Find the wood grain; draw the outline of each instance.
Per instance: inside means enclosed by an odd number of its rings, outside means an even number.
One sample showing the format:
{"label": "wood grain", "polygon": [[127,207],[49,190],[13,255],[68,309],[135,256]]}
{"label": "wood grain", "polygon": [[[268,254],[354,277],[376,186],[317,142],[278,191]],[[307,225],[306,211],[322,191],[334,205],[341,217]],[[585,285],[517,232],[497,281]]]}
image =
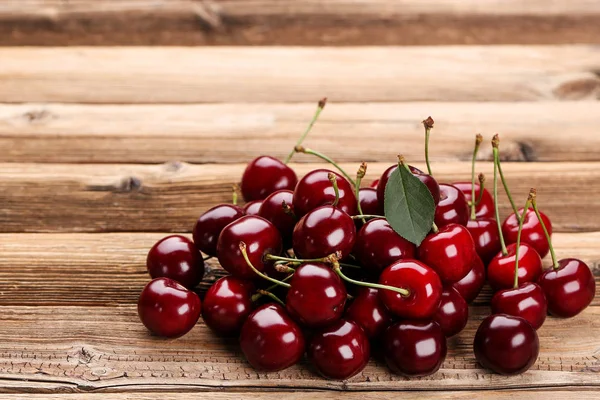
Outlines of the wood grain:
{"label": "wood grain", "polygon": [[[176,160],[198,163],[231,163],[260,155],[268,148],[271,155],[282,158],[286,156],[314,113],[315,104],[266,103],[262,104],[220,104],[163,105],[1,104],[0,110],[0,162],[105,163],[152,163]],[[305,144],[341,161],[355,162],[393,159],[400,148],[408,160],[424,161],[422,120],[431,114],[436,121],[430,151],[432,161],[470,160],[474,133],[481,132],[489,139],[494,132],[502,133],[502,158],[523,161],[599,161],[600,135],[596,134],[600,121],[600,101],[556,102],[483,103],[479,102],[341,103],[329,103]],[[480,158],[490,158],[491,150],[486,140]]]}
{"label": "wood grain", "polygon": [[3,0],[0,4],[0,45],[74,45],[79,44],[108,45],[123,44],[200,45],[340,45],[491,44],[520,43],[524,44],[597,43],[600,36],[600,9],[597,2],[591,0],[517,1],[492,2],[435,0],[424,2],[416,0],[378,0],[360,1],[338,0],[297,0],[291,3],[274,0],[218,0],[214,1],[156,0],[81,0],[64,2],[59,0],[30,0],[18,2]]}
{"label": "wood grain", "polygon": [[369,101],[530,101],[577,99],[597,100],[600,95],[600,47],[585,45],[567,46],[485,46],[322,48],[249,47],[167,48],[94,48],[84,47],[62,48],[0,48],[0,102],[136,103],[259,102],[312,102],[324,96],[338,102]]}
{"label": "wood grain", "polygon": [[[176,162],[160,165],[82,164],[22,164],[12,163],[0,164],[0,232],[66,232],[163,231],[190,232],[198,215],[218,203],[231,201],[231,185],[239,180],[245,166],[241,164],[216,165],[212,164],[195,165]],[[600,197],[597,183],[600,178],[598,163],[504,163],[505,174],[516,200],[520,204],[532,186],[538,189],[540,206],[552,219],[555,231],[600,231]],[[454,182],[458,180],[470,180],[470,163],[466,162],[433,163],[433,171],[440,182]],[[376,179],[394,160],[385,163],[370,163],[366,182]],[[329,166],[321,164],[294,164],[295,169],[300,176],[316,168]],[[477,170],[486,174],[490,183],[493,169],[491,163],[478,163]],[[501,213],[507,215],[508,203],[502,196]],[[352,174],[358,164],[342,164]],[[304,155],[297,159],[307,161],[315,159]]]}

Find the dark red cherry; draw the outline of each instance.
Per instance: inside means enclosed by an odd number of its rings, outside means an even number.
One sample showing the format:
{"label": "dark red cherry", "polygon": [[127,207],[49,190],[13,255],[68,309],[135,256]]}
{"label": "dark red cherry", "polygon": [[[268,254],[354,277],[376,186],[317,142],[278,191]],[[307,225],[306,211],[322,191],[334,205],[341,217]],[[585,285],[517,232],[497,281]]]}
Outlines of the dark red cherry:
{"label": "dark red cherry", "polygon": [[442,292],[441,302],[436,313],[433,318],[433,321],[437,322],[446,337],[450,337],[456,335],[464,329],[468,321],[468,307],[467,303],[457,290],[450,286],[445,288]]}
{"label": "dark red cherry", "polygon": [[[542,227],[533,209],[528,209],[524,220],[521,241],[530,245],[537,251],[540,257],[544,258],[549,252],[549,246]],[[513,212],[502,224],[502,230],[506,244],[516,243],[518,234],[519,223],[517,218]],[[552,225],[550,220],[544,213],[540,212],[543,221],[550,235],[552,234]],[[523,209],[519,209],[519,215],[522,215]]]}
{"label": "dark red cherry", "polygon": [[[258,215],[270,221],[279,230],[286,249],[291,247],[292,243],[292,234],[297,220],[293,213],[293,207],[292,202],[293,196],[293,192],[288,190],[283,190],[272,193],[265,199],[258,213]],[[283,207],[283,201],[290,207],[288,212],[285,211]]]}
{"label": "dark red cherry", "polygon": [[244,242],[247,246],[247,252],[252,265],[258,270],[262,272],[268,271],[272,264],[264,259],[265,255],[270,254],[279,255],[282,250],[282,240],[278,230],[272,223],[261,217],[257,216],[243,216],[225,227],[222,231],[218,241],[217,250],[218,259],[222,267],[235,277],[242,279],[254,279],[258,278],[256,274],[247,264],[240,250],[239,246],[240,242]]}
{"label": "dark red cherry", "polygon": [[294,190],[298,180],[294,171],[288,166],[279,160],[269,156],[260,156],[249,163],[244,172],[241,181],[240,188],[245,201],[259,200],[264,199],[272,193],[278,190]]}
{"label": "dark red cherry", "polygon": [[534,329],[539,329],[545,321],[547,312],[547,302],[543,291],[537,283],[527,282],[516,288],[501,290],[495,293],[491,301],[491,306],[492,314],[505,314],[522,318],[529,322]]}
{"label": "dark red cherry", "polygon": [[354,321],[340,320],[314,334],[310,341],[307,351],[308,359],[314,366],[321,375],[329,379],[343,380],[351,377],[362,371],[368,362],[370,354],[370,346],[369,341],[363,330]]}
{"label": "dark red cherry", "polygon": [[545,294],[548,304],[548,309],[551,314],[558,317],[569,318],[578,314],[588,306],[590,305],[595,296],[596,287],[594,277],[590,269],[583,261],[572,258],[569,258],[558,261],[558,269],[551,269],[545,272],[539,277],[538,282]]}
{"label": "dark red cherry", "polygon": [[226,276],[216,281],[207,291],[203,301],[202,314],[204,322],[208,327],[220,335],[226,336],[237,334],[253,308],[252,297],[254,290],[254,286],[251,282],[235,278],[231,276]]}
{"label": "dark red cherry", "polygon": [[419,247],[418,252],[418,256],[421,261],[436,271],[443,282],[452,283],[457,282],[464,278],[472,268],[473,258],[477,256],[473,240],[467,229],[461,225],[455,224],[450,224],[440,228],[438,232],[429,234],[423,241]]}
{"label": "dark red cherry", "polygon": [[487,218],[480,218],[475,220],[469,220],[466,226],[473,239],[477,253],[486,266],[491,260],[501,249],[500,239],[497,224],[495,219]]}
{"label": "dark red cherry", "polygon": [[[426,185],[432,195],[435,204],[438,205],[440,198],[440,190],[439,186],[437,182],[432,176],[427,174],[415,167],[409,166],[410,171],[422,182]],[[385,187],[391,175],[395,170],[399,166],[393,165],[386,170],[382,175],[379,181],[377,188],[377,192],[378,200],[380,204],[384,204]]]}
{"label": "dark red cherry", "polygon": [[440,199],[435,211],[435,217],[434,221],[438,228],[448,225],[452,223],[466,226],[469,219],[469,208],[464,194],[457,188],[452,185],[444,184],[439,184],[440,195]]}
{"label": "dark red cherry", "polygon": [[180,235],[172,235],[164,238],[159,241],[152,247],[147,256],[146,264],[149,273],[152,278],[165,277],[175,280],[187,288],[192,289],[198,285],[202,279],[204,274],[204,262],[202,256],[192,241],[185,237]]}
{"label": "dark red cherry", "polygon": [[[490,262],[487,269],[487,277],[491,287],[494,291],[512,288],[514,284],[516,253],[516,244],[511,244],[507,246],[508,253],[506,256],[499,252]],[[519,251],[519,264],[518,279],[521,284],[528,282],[536,282],[538,278],[542,273],[542,261],[539,255],[532,246],[526,243],[521,243]]]}
{"label": "dark red cherry", "polygon": [[361,266],[377,275],[384,269],[397,260],[406,259],[412,259],[416,258],[416,246],[403,238],[395,232],[384,218],[376,218],[370,220],[359,230],[354,247],[353,253]]}
{"label": "dark red cherry", "polygon": [[343,313],[347,297],[346,287],[339,276],[327,265],[318,263],[304,263],[296,269],[290,282],[291,286],[288,290],[286,300],[286,308],[291,317],[303,325],[310,328],[322,327],[340,319]]}
{"label": "dark red cherry", "polygon": [[486,273],[485,266],[478,256],[473,259],[471,270],[465,277],[459,281],[451,284],[468,303],[472,302],[479,294],[485,283],[486,277]]}
{"label": "dark red cherry", "polygon": [[377,189],[378,185],[380,180],[378,179],[374,180],[369,186],[370,188],[374,188]]}
{"label": "dark red cherry", "polygon": [[447,354],[447,347],[446,338],[441,328],[436,322],[426,321],[405,320],[392,325],[385,331],[383,341],[385,359],[388,366],[394,373],[412,377],[426,376],[434,373],[439,369]]}
{"label": "dark red cherry", "polygon": [[307,213],[296,225],[293,232],[293,248],[296,255],[300,258],[311,259],[325,257],[340,250],[343,259],[349,255],[354,245],[356,236],[356,230],[353,219],[346,213],[332,206],[321,206]]}
{"label": "dark red cherry", "polygon": [[274,303],[269,303],[258,308],[248,316],[241,330],[240,339],[241,350],[252,367],[257,370],[271,372],[282,370],[296,364],[303,356],[305,349],[305,342],[303,334],[300,328],[287,314],[283,307]]}
{"label": "dark red cherry", "polygon": [[197,248],[208,255],[213,256],[217,256],[217,244],[219,236],[223,228],[232,222],[238,219],[244,215],[243,211],[239,206],[228,204],[221,204],[210,209],[199,217],[193,229],[193,239]]}
{"label": "dark red cherry", "polygon": [[476,333],[473,346],[476,359],[483,367],[500,374],[509,375],[519,374],[528,370],[536,362],[539,351],[539,340],[536,330],[525,319],[504,314],[496,314],[487,317],[481,324]]}
{"label": "dark red cherry", "polygon": [[345,319],[354,321],[362,328],[369,339],[374,339],[379,337],[392,322],[392,316],[381,300],[378,289],[366,287],[361,287],[357,295],[347,309],[345,315]]}
{"label": "dark red cherry", "polygon": [[415,260],[401,260],[392,264],[382,271],[378,283],[405,289],[409,291],[409,295],[405,296],[393,291],[383,289],[379,291],[379,295],[383,302],[390,312],[401,318],[424,319],[432,317],[437,310],[441,299],[442,288],[442,284],[439,277],[434,270],[422,263]]}
{"label": "dark red cherry", "polygon": [[318,169],[310,172],[299,181],[294,191],[293,201],[294,211],[297,216],[301,217],[310,211],[324,205],[329,205],[333,203],[335,199],[335,192],[332,184],[328,177],[331,172],[336,176],[339,193],[339,201],[336,207],[350,215],[357,215],[357,202],[352,185],[342,176],[336,172],[325,169]]}
{"label": "dark red cherry", "polygon": [[173,338],[182,336],[191,330],[198,320],[201,312],[201,302],[197,294],[185,288],[185,287],[173,280],[168,278],[156,278],[147,284],[142,291],[138,301],[138,314],[140,319],[147,329],[156,335],[164,337]]}
{"label": "dark red cherry", "polygon": [[[476,218],[494,218],[495,214],[494,205],[494,201],[492,196],[488,190],[484,188],[483,197],[482,195],[481,201],[476,207]],[[472,182],[458,182],[453,184],[456,187],[461,191],[462,191],[468,203],[471,201],[472,193]],[[480,194],[480,185],[476,183],[475,186],[475,200],[478,201]],[[469,212],[470,215],[470,209]]]}
{"label": "dark red cherry", "polygon": [[246,203],[243,208],[243,211],[245,215],[258,215],[260,208],[263,203],[263,200],[257,200]]}
{"label": "dark red cherry", "polygon": [[383,215],[383,206],[378,203],[377,193],[376,189],[372,188],[360,188],[359,191],[359,199],[361,207],[362,213],[365,215]]}

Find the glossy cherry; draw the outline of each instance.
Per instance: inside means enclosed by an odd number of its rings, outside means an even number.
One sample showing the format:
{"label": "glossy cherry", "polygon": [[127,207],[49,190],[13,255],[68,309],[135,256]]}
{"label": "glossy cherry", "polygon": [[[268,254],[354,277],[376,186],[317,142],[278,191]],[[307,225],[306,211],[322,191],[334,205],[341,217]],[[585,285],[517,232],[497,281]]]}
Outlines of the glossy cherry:
{"label": "glossy cherry", "polygon": [[243,211],[245,215],[258,215],[260,208],[263,203],[263,200],[255,200],[245,204],[243,208]]}
{"label": "glossy cherry", "polygon": [[296,225],[293,232],[293,248],[295,253],[299,258],[312,259],[325,257],[340,250],[343,259],[349,255],[354,245],[356,237],[356,230],[353,219],[346,213],[332,206],[321,206],[305,214]]}
{"label": "glossy cherry", "polygon": [[[439,186],[437,182],[432,176],[427,174],[415,167],[409,166],[410,171],[422,182],[426,185],[432,195],[435,204],[438,205],[440,198],[440,190]],[[386,169],[379,180],[377,188],[377,192],[378,200],[380,204],[384,204],[385,186],[386,186],[390,176],[395,171],[398,166],[394,165]]]}
{"label": "glossy cherry", "polygon": [[539,340],[535,329],[525,319],[504,314],[494,314],[483,320],[476,333],[473,346],[476,359],[483,367],[500,374],[509,375],[519,374],[528,370],[536,362],[539,351]]}
{"label": "glossy cherry", "polygon": [[450,286],[445,288],[442,292],[441,302],[437,311],[433,318],[433,321],[437,322],[446,337],[450,337],[456,335],[464,329],[468,321],[468,305],[465,299],[461,296],[457,290]]}
{"label": "glossy cherry", "polygon": [[452,185],[444,184],[439,184],[440,195],[440,199],[435,211],[435,217],[434,221],[438,228],[451,224],[457,224],[465,226],[469,219],[470,210],[464,194],[459,189]]}
{"label": "glossy cherry", "polygon": [[379,290],[374,288],[364,287],[360,287],[358,294],[347,309],[344,318],[356,322],[362,328],[369,339],[374,339],[379,337],[392,322],[392,315],[385,306],[379,296]]}
{"label": "glossy cherry", "polygon": [[[495,214],[494,209],[494,202],[493,197],[489,191],[484,188],[480,203],[475,207],[476,213],[476,218],[493,218]],[[472,182],[457,182],[452,184],[457,188],[463,193],[465,197],[467,202],[471,202],[472,190]],[[475,202],[479,199],[481,191],[480,185],[476,183],[475,186]]]}
{"label": "glossy cherry", "polygon": [[240,334],[240,343],[241,349],[249,363],[257,370],[271,372],[282,370],[296,364],[302,357],[305,350],[305,339],[300,328],[287,314],[283,307],[274,303],[269,303],[258,308],[247,317]]}
{"label": "glossy cherry", "polygon": [[401,260],[392,264],[382,271],[378,283],[405,289],[409,291],[409,296],[404,296],[399,293],[389,290],[379,290],[379,295],[382,301],[389,311],[395,315],[402,318],[423,319],[429,318],[434,315],[438,308],[441,298],[442,288],[442,284],[438,275],[435,271],[419,261],[413,260]]}
{"label": "glossy cherry", "polygon": [[369,186],[370,188],[374,188],[377,189],[378,185],[380,180],[379,179],[375,179],[377,180],[372,181],[370,185]]}
{"label": "glossy cherry", "polygon": [[496,221],[491,218],[482,218],[484,217],[473,220],[469,220],[466,226],[473,239],[477,253],[485,265],[489,263],[493,257],[501,251],[500,237]]}
{"label": "glossy cherry", "polygon": [[360,188],[359,191],[359,199],[361,207],[362,213],[365,215],[383,215],[383,205],[379,203],[377,196],[377,191],[373,188]]}
{"label": "glossy cherry", "polygon": [[172,235],[164,238],[159,241],[152,247],[147,256],[146,265],[149,273],[152,278],[165,277],[175,280],[187,288],[192,289],[198,285],[204,276],[204,262],[201,254],[192,241],[185,237],[180,235]]}
{"label": "glossy cherry", "polygon": [[198,320],[201,312],[201,302],[197,294],[185,288],[185,287],[173,280],[168,278],[156,278],[147,284],[142,291],[138,301],[138,314],[143,324],[153,333],[159,336],[171,338],[179,337],[190,331],[194,326]]}
{"label": "glossy cherry", "polygon": [[370,354],[370,346],[368,338],[360,326],[354,322],[341,319],[337,321],[325,328],[314,334],[310,341],[307,351],[308,358],[318,372],[323,376],[330,379],[344,380],[349,378],[362,371],[368,362]]}
{"label": "glossy cherry", "polygon": [[298,180],[294,171],[288,166],[279,160],[269,156],[260,156],[251,161],[247,166],[242,176],[240,187],[245,201],[259,200],[264,199],[272,193],[278,190],[294,190]]}
{"label": "glossy cherry", "polygon": [[244,212],[240,207],[230,204],[221,204],[210,209],[201,215],[198,219],[193,230],[193,239],[196,246],[199,250],[211,256],[217,256],[217,244],[219,236],[224,227],[243,216]]}
{"label": "glossy cherry", "polygon": [[472,237],[466,228],[461,225],[455,224],[450,224],[440,228],[438,232],[431,233],[425,238],[419,247],[418,252],[419,260],[435,270],[439,275],[443,282],[452,283],[460,281],[468,274],[472,267],[473,258],[477,255]]}
{"label": "glossy cherry", "polygon": [[446,357],[447,351],[446,338],[441,328],[436,322],[428,321],[405,320],[392,325],[384,332],[383,343],[385,359],[388,366],[394,373],[412,377],[425,376],[435,373],[440,367]]}
{"label": "glossy cherry", "polygon": [[548,304],[548,309],[551,314],[558,317],[568,318],[577,315],[587,307],[591,303],[595,296],[596,287],[594,277],[590,269],[583,261],[572,258],[568,258],[558,261],[556,269],[551,269],[545,272],[539,277],[538,282],[545,294]]}
{"label": "glossy cherry", "polygon": [[[530,208],[525,215],[522,232],[521,241],[530,245],[536,250],[540,257],[544,258],[549,253],[549,246],[544,233],[542,226],[537,217],[533,209]],[[502,230],[506,244],[516,243],[518,234],[519,224],[517,216],[513,213],[502,223]],[[544,223],[550,235],[552,234],[552,225],[550,220],[545,214],[540,212]],[[519,208],[519,215],[522,215],[523,208]]]}
{"label": "glossy cherry", "polygon": [[[270,221],[280,232],[285,248],[290,248],[292,243],[292,234],[297,220],[293,212],[293,207],[292,202],[293,196],[293,192],[288,190],[282,190],[273,193],[264,200],[258,212],[258,215]],[[289,207],[289,211],[286,212],[283,206],[284,201]]]}
{"label": "glossy cherry", "polygon": [[485,283],[486,277],[486,273],[485,266],[478,256],[473,258],[471,270],[465,277],[459,281],[452,284],[452,285],[467,302],[469,303],[476,299]]}
{"label": "glossy cherry", "polygon": [[505,314],[522,318],[529,322],[534,329],[539,329],[545,321],[547,312],[547,302],[543,291],[537,283],[527,282],[516,288],[507,289],[496,292],[492,298],[491,303],[491,309],[493,314]]}
{"label": "glossy cherry", "polygon": [[403,238],[395,232],[385,218],[375,218],[368,221],[359,231],[356,238],[353,253],[360,264],[367,270],[377,275],[384,269],[394,262],[403,259],[412,259],[416,258],[416,246]]}
{"label": "glossy cherry", "polygon": [[347,298],[346,288],[340,277],[327,265],[319,263],[306,263],[297,267],[290,282],[291,286],[288,290],[286,300],[286,308],[291,317],[306,327],[315,328],[325,326],[341,318]]}
{"label": "glossy cherry", "polygon": [[[512,288],[514,284],[514,276],[516,257],[516,244],[511,244],[507,246],[507,255],[499,253],[492,259],[487,268],[487,277],[491,287],[494,291]],[[538,253],[533,247],[526,243],[521,243],[519,251],[519,262],[518,279],[520,283],[531,282],[535,282],[542,273],[542,261]]]}
{"label": "glossy cherry", "polygon": [[243,216],[225,227],[222,231],[218,241],[217,250],[218,259],[222,267],[235,277],[243,279],[256,279],[257,275],[247,264],[239,248],[240,242],[244,242],[247,246],[247,250],[249,259],[255,268],[262,272],[270,272],[271,263],[264,259],[265,255],[270,254],[279,255],[282,250],[282,240],[278,230],[272,223],[261,217],[257,216]]}
{"label": "glossy cherry", "polygon": [[225,276],[216,281],[207,291],[204,298],[202,310],[202,316],[205,324],[211,329],[220,335],[225,336],[237,334],[253,308],[252,296],[254,291],[254,285],[248,281],[235,278],[231,276]]}
{"label": "glossy cherry", "polygon": [[352,185],[342,176],[336,172],[325,169],[318,169],[310,172],[299,181],[294,191],[293,201],[294,211],[297,216],[301,217],[310,211],[324,205],[329,205],[333,203],[336,197],[334,187],[328,177],[331,172],[335,175],[339,192],[339,200],[336,207],[349,215],[357,215],[357,202]]}

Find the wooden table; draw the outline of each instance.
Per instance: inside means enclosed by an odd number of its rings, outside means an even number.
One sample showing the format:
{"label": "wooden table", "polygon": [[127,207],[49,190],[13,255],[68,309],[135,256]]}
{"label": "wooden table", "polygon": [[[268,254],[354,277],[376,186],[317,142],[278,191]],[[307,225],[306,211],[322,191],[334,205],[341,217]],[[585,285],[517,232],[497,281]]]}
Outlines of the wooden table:
{"label": "wooden table", "polygon": [[[191,392],[214,399],[294,398],[373,399],[394,395],[407,399],[533,397],[587,399],[600,397],[600,299],[575,319],[549,319],[539,331],[541,346],[538,362],[525,374],[506,378],[479,368],[470,347],[477,325],[489,312],[490,290],[486,288],[470,309],[472,316],[466,330],[449,341],[450,352],[441,370],[429,378],[407,379],[390,374],[380,363],[371,362],[362,373],[346,382],[326,381],[316,376],[306,363],[272,374],[257,373],[244,361],[234,340],[225,341],[213,336],[202,323],[180,340],[161,340],[150,336],[137,319],[136,298],[147,280],[145,257],[150,246],[169,231],[189,233],[197,216],[212,205],[229,200],[231,185],[239,179],[245,162],[262,153],[285,156],[310,118],[320,96],[331,99],[307,142],[355,171],[359,161],[369,161],[368,180],[375,179],[402,152],[412,164],[424,165],[421,120],[431,114],[436,121],[431,148],[434,174],[443,182],[469,179],[473,135],[481,131],[486,140],[477,169],[491,176],[489,138],[499,131],[505,160],[505,169],[519,205],[531,186],[538,188],[540,205],[553,219],[558,256],[577,256],[588,263],[598,278],[600,269],[600,4],[597,0],[549,1],[404,0],[190,1],[1,0],[0,5],[0,166],[0,388],[3,398],[21,398],[26,391],[34,398],[187,398]],[[300,175],[317,166],[309,156],[295,157]],[[223,272],[213,263],[204,287]],[[181,47],[177,45],[239,45],[235,47]],[[503,200],[501,211],[506,216],[509,204]]]}

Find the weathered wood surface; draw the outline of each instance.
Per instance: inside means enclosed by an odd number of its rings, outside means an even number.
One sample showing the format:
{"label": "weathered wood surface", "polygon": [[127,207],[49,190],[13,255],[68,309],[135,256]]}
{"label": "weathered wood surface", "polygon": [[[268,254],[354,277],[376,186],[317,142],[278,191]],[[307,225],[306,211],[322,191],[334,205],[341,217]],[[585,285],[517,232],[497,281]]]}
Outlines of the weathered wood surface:
{"label": "weathered wood surface", "polygon": [[[88,164],[30,164],[10,163],[0,164],[0,228],[0,232],[94,232],[127,231],[190,231],[196,219],[202,212],[219,203],[230,201],[232,184],[239,181],[245,164],[209,164],[197,165],[175,162],[160,165]],[[540,207],[551,217],[556,231],[600,231],[600,169],[597,162],[583,163],[505,163],[504,170],[516,201],[520,204],[532,186],[538,189]],[[433,171],[440,182],[449,182],[470,180],[470,162],[465,162],[433,163]],[[376,179],[394,160],[390,159],[387,163],[370,163],[365,182]],[[299,176],[317,167],[330,167],[323,164],[293,164]],[[488,175],[488,186],[492,179],[492,162],[481,162],[476,169]],[[503,196],[501,204],[502,215],[507,215],[509,205]],[[357,168],[355,164],[341,164],[352,175]],[[315,160],[306,155],[299,155],[298,159]]]}
{"label": "weathered wood surface", "polygon": [[597,100],[600,95],[600,47],[589,45],[567,46],[482,46],[329,48],[285,47],[228,48],[224,47],[188,48],[174,47],[96,48],[84,47],[62,48],[0,48],[0,102],[138,103],[257,102],[312,102],[326,95],[334,102],[423,101],[508,101],[584,99]]}
{"label": "weathered wood surface", "polygon": [[[4,104],[0,105],[0,162],[153,163],[175,160],[198,163],[231,163],[261,155],[268,148],[271,155],[282,158],[288,153],[314,113],[315,103],[290,104],[280,103],[249,104],[245,103],[165,105]],[[502,139],[502,155],[505,159],[523,161],[600,161],[598,128],[600,124],[600,101],[584,101],[580,102],[482,102],[329,103],[305,144],[327,154],[336,160],[351,162],[393,160],[400,150],[411,162],[424,161],[422,120],[431,114],[436,121],[429,153],[433,161],[463,161],[471,158],[474,133],[481,132],[489,139],[493,133],[500,132]],[[491,147],[486,139],[480,158],[490,158]]]}
{"label": "weathered wood surface", "polygon": [[273,0],[227,0],[199,1],[173,0],[105,0],[101,1],[87,0],[66,1],[54,0],[1,0],[0,5],[0,45],[75,45],[79,44],[110,45],[120,44],[203,45],[338,45],[493,44],[516,43],[527,44],[598,43],[600,35],[600,8],[595,0],[514,1],[499,2],[470,0],[466,1],[370,0],[357,1],[341,0],[296,0],[292,2]]}

